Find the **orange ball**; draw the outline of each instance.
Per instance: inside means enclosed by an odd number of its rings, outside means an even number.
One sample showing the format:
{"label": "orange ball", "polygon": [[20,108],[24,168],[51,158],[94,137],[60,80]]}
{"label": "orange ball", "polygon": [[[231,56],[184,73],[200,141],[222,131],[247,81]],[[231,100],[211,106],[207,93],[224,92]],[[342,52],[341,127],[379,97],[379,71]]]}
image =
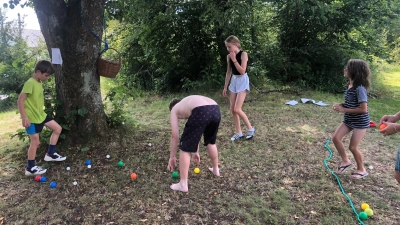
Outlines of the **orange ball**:
{"label": "orange ball", "polygon": [[381,130],[385,129],[387,126],[386,124],[381,124],[379,128]]}
{"label": "orange ball", "polygon": [[134,180],[138,177],[137,176],[136,173],[132,173],[131,175],[131,179]]}

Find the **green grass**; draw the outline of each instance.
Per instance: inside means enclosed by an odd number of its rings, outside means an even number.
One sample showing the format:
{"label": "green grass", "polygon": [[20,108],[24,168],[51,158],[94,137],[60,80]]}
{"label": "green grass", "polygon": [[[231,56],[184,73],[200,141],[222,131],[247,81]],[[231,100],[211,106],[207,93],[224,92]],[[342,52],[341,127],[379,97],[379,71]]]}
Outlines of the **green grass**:
{"label": "green grass", "polygon": [[[331,105],[343,101],[343,96],[317,92],[260,94],[254,91],[248,97],[243,108],[256,128],[256,135],[253,140],[233,143],[229,140],[234,131],[227,98],[223,98],[220,93],[199,93],[214,98],[221,106],[222,118],[217,140],[221,177],[217,178],[207,171],[210,163],[204,148],[200,148],[201,162],[199,175],[192,172],[196,165],[191,164],[189,176],[189,194],[172,192],[168,186],[178,180],[171,178],[172,173],[166,170],[169,156],[170,129],[168,104],[171,97],[182,97],[186,94],[174,96],[161,96],[151,95],[127,101],[126,108],[129,112],[128,122],[119,129],[109,129],[109,136],[99,143],[92,143],[89,151],[83,152],[76,146],[58,146],[58,151],[68,157],[66,162],[46,163],[42,160],[47,146],[41,146],[37,153],[37,163],[49,168],[46,176],[49,181],[57,181],[57,189],[49,189],[49,183],[38,183],[22,174],[26,161],[26,150],[29,143],[7,138],[5,133],[14,131],[21,126],[19,116],[13,112],[0,113],[0,223],[9,224],[330,224],[357,224],[357,219],[347,199],[342,194],[336,181],[323,162],[330,156],[324,146],[343,118],[342,114],[332,112],[331,107],[320,107],[312,104],[284,105],[288,101],[294,99],[300,102],[303,97],[325,102]],[[383,137],[377,129],[370,128],[360,146],[366,166],[372,165],[374,169],[369,171],[370,175],[363,180],[353,180],[346,174],[339,177],[343,187],[359,212],[361,203],[367,202],[376,213],[365,224],[396,224],[400,215],[399,187],[393,177],[394,166],[398,143],[397,135]],[[377,122],[382,115],[395,113],[400,110],[400,100],[387,97],[370,99],[369,109],[372,120]],[[327,162],[330,169],[334,169],[341,160],[331,142],[333,158]],[[90,170],[84,164],[87,159],[91,159],[93,164]],[[134,171],[139,177],[132,182],[130,175]],[[121,159],[126,165],[121,168],[116,166]],[[348,147],[350,136],[346,136],[343,141]],[[183,120],[180,124],[181,132],[184,125]],[[72,171],[64,170],[68,165]],[[107,154],[111,155],[110,159],[105,158]],[[397,83],[393,90],[399,89]],[[354,161],[349,151],[349,158]],[[79,185],[73,186],[75,180]]]}

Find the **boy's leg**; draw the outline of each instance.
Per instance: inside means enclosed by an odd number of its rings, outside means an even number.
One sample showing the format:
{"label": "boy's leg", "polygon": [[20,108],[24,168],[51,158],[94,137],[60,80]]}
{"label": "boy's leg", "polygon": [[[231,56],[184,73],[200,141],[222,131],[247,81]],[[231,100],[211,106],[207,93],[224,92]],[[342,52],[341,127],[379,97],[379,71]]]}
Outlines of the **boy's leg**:
{"label": "boy's leg", "polygon": [[31,141],[28,151],[28,160],[35,160],[36,154],[37,149],[40,143],[39,134],[37,133],[35,134],[29,135],[29,137]]}
{"label": "boy's leg", "polygon": [[31,142],[28,151],[27,156],[28,154],[28,163],[27,167],[25,171],[25,175],[37,175],[44,174],[47,170],[40,167],[36,166],[35,160],[36,154],[37,149],[40,143],[39,134],[38,133],[29,135]]}
{"label": "boy's leg", "polygon": [[362,175],[367,173],[363,163],[363,158],[362,154],[358,148],[359,145],[365,134],[367,129],[353,129],[353,133],[350,140],[349,150],[351,151],[354,157],[357,164],[357,167],[354,173],[358,173],[351,176],[354,178],[358,178],[363,176]]}
{"label": "boy's leg", "polygon": [[62,130],[61,126],[55,121],[53,120],[50,121],[45,123],[44,125],[52,130],[52,134],[50,138],[50,143],[48,149],[48,151],[44,159],[46,161],[63,161],[67,158],[56,153],[56,145]]}
{"label": "boy's leg", "polygon": [[218,153],[216,144],[209,144],[207,145],[207,149],[212,165],[212,167],[208,169],[215,174],[213,175],[220,176],[218,164]]}
{"label": "boy's leg", "polygon": [[348,158],[346,154],[344,146],[342,142],[343,137],[351,131],[351,128],[350,128],[346,125],[343,123],[341,123],[337,128],[335,132],[332,137],[332,141],[334,144],[341,158],[341,162],[339,167],[335,172],[336,174],[340,174],[344,172],[351,164],[351,162]]}
{"label": "boy's leg", "polygon": [[49,128],[53,131],[51,136],[50,139],[50,145],[56,145],[57,143],[62,130],[62,128],[56,121],[52,120],[46,123],[45,122],[45,126]]}
{"label": "boy's leg", "polygon": [[180,151],[179,161],[180,177],[180,182],[178,183],[173,184],[169,187],[173,190],[181,191],[184,192],[188,192],[188,172],[190,164],[190,158],[191,156],[189,152],[185,152],[181,150]]}

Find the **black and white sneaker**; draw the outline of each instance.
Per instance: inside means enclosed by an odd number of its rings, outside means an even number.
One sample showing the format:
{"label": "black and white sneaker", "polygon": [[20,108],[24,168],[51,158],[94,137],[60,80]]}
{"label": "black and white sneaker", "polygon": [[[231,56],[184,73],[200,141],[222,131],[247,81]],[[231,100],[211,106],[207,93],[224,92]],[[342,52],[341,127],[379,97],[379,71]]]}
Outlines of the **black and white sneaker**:
{"label": "black and white sneaker", "polygon": [[231,137],[231,141],[234,141],[244,138],[243,134],[237,134],[239,133],[236,134]]}
{"label": "black and white sneaker", "polygon": [[26,176],[36,175],[40,175],[46,173],[47,171],[47,169],[44,169],[38,166],[35,166],[31,168],[29,169],[30,168],[26,168],[25,173]]}
{"label": "black and white sneaker", "polygon": [[249,129],[246,137],[246,140],[249,140],[253,138],[255,133],[255,128],[253,127],[250,131]]}
{"label": "black and white sneaker", "polygon": [[66,160],[66,157],[64,157],[58,154],[59,153],[54,153],[53,155],[49,155],[49,153],[46,153],[45,157],[44,158],[45,161],[62,161]]}

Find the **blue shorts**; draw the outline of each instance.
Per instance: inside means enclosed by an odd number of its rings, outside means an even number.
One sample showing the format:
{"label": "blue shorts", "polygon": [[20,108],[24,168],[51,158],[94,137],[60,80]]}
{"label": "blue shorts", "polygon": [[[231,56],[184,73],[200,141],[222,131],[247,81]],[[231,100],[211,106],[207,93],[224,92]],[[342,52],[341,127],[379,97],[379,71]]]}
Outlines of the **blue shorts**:
{"label": "blue shorts", "polygon": [[396,172],[400,173],[400,146],[398,149],[396,161],[395,170]]}
{"label": "blue shorts", "polygon": [[248,74],[246,73],[242,75],[232,75],[229,87],[229,91],[233,93],[239,93],[245,91],[248,93],[250,92],[249,79]]}
{"label": "blue shorts", "polygon": [[45,124],[48,122],[52,121],[53,119],[47,115],[45,119],[42,123],[38,124],[31,123],[30,127],[26,128],[26,131],[28,135],[32,135],[38,133],[40,133],[43,129]]}

